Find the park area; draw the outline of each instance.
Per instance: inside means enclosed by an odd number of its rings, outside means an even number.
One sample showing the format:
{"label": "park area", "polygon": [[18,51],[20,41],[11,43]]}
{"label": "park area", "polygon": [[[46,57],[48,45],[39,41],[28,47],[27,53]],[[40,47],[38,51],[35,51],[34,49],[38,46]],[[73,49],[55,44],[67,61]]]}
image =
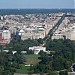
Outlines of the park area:
{"label": "park area", "polygon": [[27,74],[29,72],[30,66],[24,66],[26,65],[30,65],[28,64],[35,65],[40,61],[40,60],[37,58],[41,56],[39,55],[29,54],[31,55],[24,55],[26,63],[25,61],[25,64],[21,64],[20,67],[20,69],[18,69],[17,68],[16,73]]}

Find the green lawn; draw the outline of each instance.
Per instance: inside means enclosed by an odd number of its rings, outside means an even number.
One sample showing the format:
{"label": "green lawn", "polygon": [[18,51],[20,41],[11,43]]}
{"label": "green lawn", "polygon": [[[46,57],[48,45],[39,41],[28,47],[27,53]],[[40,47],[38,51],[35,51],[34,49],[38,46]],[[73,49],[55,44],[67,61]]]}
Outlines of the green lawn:
{"label": "green lawn", "polygon": [[25,64],[31,64],[36,65],[40,60],[37,58],[41,56],[40,55],[36,55],[32,54],[30,55],[25,55],[26,60]]}
{"label": "green lawn", "polygon": [[16,73],[19,73],[24,74],[28,73],[28,71],[30,67],[25,67],[25,65],[26,64],[31,64],[36,65],[40,60],[37,58],[41,56],[40,55],[36,55],[32,54],[30,55],[24,55],[25,59],[26,60],[25,64],[24,64],[22,64],[20,69],[17,69]]}
{"label": "green lawn", "polygon": [[25,65],[21,65],[21,68],[16,70],[16,73],[25,74],[27,74],[30,67],[25,67]]}

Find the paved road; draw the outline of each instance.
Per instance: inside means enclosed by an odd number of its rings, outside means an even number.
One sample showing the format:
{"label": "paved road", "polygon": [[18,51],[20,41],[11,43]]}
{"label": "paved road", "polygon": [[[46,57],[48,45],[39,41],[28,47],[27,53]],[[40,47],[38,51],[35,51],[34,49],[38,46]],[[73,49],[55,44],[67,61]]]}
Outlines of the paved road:
{"label": "paved road", "polygon": [[[22,74],[16,73],[13,75],[41,75],[39,74]],[[47,74],[42,74],[45,75]]]}
{"label": "paved road", "polygon": [[59,21],[58,21],[54,27],[50,30],[48,34],[44,40],[43,46],[44,45],[45,45],[48,40],[52,38],[53,34],[58,28],[59,26],[62,22],[66,16],[66,12],[63,16],[62,15]]}

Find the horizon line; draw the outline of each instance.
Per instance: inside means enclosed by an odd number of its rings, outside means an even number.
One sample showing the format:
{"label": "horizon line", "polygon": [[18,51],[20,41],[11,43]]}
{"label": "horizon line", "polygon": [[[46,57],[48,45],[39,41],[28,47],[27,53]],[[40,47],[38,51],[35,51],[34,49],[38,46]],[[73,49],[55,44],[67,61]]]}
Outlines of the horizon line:
{"label": "horizon line", "polygon": [[15,9],[19,10],[24,9],[38,9],[36,10],[45,9],[60,9],[58,10],[67,9],[75,9],[75,8],[0,8],[0,10],[3,9]]}

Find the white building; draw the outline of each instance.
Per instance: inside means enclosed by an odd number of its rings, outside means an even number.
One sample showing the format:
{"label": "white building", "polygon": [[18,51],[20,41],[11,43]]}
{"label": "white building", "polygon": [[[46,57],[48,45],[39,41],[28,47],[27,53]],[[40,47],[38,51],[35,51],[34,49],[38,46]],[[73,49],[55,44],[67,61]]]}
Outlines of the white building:
{"label": "white building", "polygon": [[46,47],[36,46],[32,46],[34,47],[29,47],[29,51],[30,50],[34,51],[34,54],[38,55],[40,51],[42,51],[46,52]]}
{"label": "white building", "polygon": [[68,35],[71,37],[67,37],[71,40],[75,40],[75,30],[73,30],[68,33]]}
{"label": "white building", "polygon": [[11,39],[11,34],[9,30],[4,30],[2,33],[2,39],[7,42],[9,43]]}
{"label": "white building", "polygon": [[24,30],[21,29],[19,32],[20,37],[21,36],[25,34]]}
{"label": "white building", "polygon": [[52,37],[52,39],[64,39],[63,35],[64,36],[65,35],[61,34],[54,34]]}

